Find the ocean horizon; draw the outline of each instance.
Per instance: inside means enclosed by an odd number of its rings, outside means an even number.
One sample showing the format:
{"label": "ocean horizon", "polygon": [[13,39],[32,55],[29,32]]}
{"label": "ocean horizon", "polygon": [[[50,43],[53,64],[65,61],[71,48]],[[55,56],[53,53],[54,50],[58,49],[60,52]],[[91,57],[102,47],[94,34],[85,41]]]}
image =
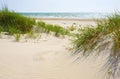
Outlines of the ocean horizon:
{"label": "ocean horizon", "polygon": [[70,18],[83,19],[89,19],[93,18],[91,19],[101,18],[105,18],[112,13],[100,13],[86,12],[72,13],[68,13],[62,12],[64,13],[60,12],[61,13],[57,12],[52,13],[54,12],[49,13],[51,12],[43,12],[45,13],[41,12],[43,13],[38,12],[34,13],[35,12],[22,12],[19,14],[21,14],[28,17],[37,18]]}

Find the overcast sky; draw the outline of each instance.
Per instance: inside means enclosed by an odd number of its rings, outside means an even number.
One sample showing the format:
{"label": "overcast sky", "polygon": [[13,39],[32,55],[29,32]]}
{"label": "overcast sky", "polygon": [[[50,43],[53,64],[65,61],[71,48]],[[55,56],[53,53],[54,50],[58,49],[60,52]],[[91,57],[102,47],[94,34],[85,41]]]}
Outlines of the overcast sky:
{"label": "overcast sky", "polygon": [[4,0],[0,0],[0,8],[1,8],[3,3],[2,2],[4,1],[9,8],[9,9],[13,10],[17,12],[113,12],[117,10],[120,11],[120,0]]}

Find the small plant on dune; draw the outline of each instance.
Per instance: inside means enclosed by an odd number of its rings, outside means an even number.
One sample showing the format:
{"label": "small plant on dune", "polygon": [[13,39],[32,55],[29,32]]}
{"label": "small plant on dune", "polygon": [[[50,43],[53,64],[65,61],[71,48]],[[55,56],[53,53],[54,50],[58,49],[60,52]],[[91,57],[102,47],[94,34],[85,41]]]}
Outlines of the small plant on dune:
{"label": "small plant on dune", "polygon": [[73,22],[72,26],[68,27],[69,30],[72,31],[76,30],[76,27],[74,23]]}
{"label": "small plant on dune", "polygon": [[1,34],[3,31],[3,29],[1,25],[0,28],[0,38],[2,38]]}
{"label": "small plant on dune", "polygon": [[14,34],[15,40],[17,42],[21,41],[20,40],[21,35],[19,30],[16,31],[18,32]]}
{"label": "small plant on dune", "polygon": [[34,26],[34,28],[33,28],[35,33],[41,33],[42,31],[41,27],[39,26]]}
{"label": "small plant on dune", "polygon": [[9,11],[7,7],[6,7],[1,10],[0,11],[0,26],[2,26],[2,28],[3,28],[5,32],[9,32],[9,29],[12,28],[13,28],[20,31],[22,34],[23,32],[23,34],[28,32],[32,30],[34,23],[35,25],[35,20],[31,19],[32,18],[28,18],[24,16],[22,16],[22,15],[17,13],[13,11]]}
{"label": "small plant on dune", "polygon": [[36,39],[37,38],[37,34],[36,34],[32,31],[31,31],[28,33],[27,34],[26,38],[31,38]]}
{"label": "small plant on dune", "polygon": [[14,35],[15,37],[15,41],[18,42],[20,41],[20,34],[16,34]]}
{"label": "small plant on dune", "polygon": [[108,18],[104,20],[98,21],[97,22],[97,26],[95,27],[90,27],[82,28],[80,29],[80,33],[76,34],[74,41],[73,40],[74,46],[74,50],[75,48],[74,54],[79,54],[80,52],[83,56],[87,57],[91,55],[93,55],[93,53],[97,56],[101,53],[106,53],[110,55],[108,57],[106,63],[104,66],[104,70],[106,74],[107,73],[106,75],[108,75],[109,79],[113,78],[113,79],[118,76],[119,76],[120,72],[120,14],[118,13],[115,14],[111,15],[113,16],[108,16]]}

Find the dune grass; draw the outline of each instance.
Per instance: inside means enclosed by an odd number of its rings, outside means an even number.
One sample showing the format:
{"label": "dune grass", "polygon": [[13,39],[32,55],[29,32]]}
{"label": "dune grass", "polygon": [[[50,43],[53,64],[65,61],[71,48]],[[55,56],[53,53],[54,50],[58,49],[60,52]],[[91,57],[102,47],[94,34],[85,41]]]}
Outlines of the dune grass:
{"label": "dune grass", "polygon": [[19,42],[18,41],[20,40],[21,34],[25,34],[31,32],[33,29],[33,25],[35,25],[36,24],[34,19],[26,17],[20,14],[13,11],[10,11],[7,7],[3,7],[0,11],[0,33],[3,32],[8,32],[9,35],[13,35],[15,37],[15,41]]}
{"label": "dune grass", "polygon": [[20,32],[21,33],[23,34],[29,32],[32,30],[34,23],[35,25],[35,20],[31,19],[32,18],[28,18],[24,16],[23,16],[20,14],[13,11],[9,11],[7,7],[5,7],[1,10],[0,11],[0,25],[3,29],[4,32],[9,32],[10,34],[17,33],[18,29]]}
{"label": "dune grass", "polygon": [[[56,37],[67,35],[69,34],[69,31],[66,29],[58,25],[46,24],[46,23],[41,21],[37,23],[36,23],[34,19],[26,17],[20,14],[13,11],[11,11],[6,7],[5,7],[1,9],[0,12],[0,35],[2,31],[3,32],[8,32],[9,35],[14,35],[16,41],[19,41],[21,36],[21,34],[28,34],[27,37],[32,38],[37,38],[38,33],[39,33],[39,36],[41,36],[40,33],[43,32],[48,34],[52,32],[53,32]],[[37,34],[33,34],[36,33],[37,33]]]}
{"label": "dune grass", "polygon": [[58,25],[47,24],[44,22],[41,21],[37,23],[39,24],[37,25],[38,27],[41,31],[49,34],[49,33],[53,32],[56,37],[67,35],[70,33],[68,30]]}
{"label": "dune grass", "polygon": [[[107,19],[103,20],[101,20],[97,21],[97,26],[95,27],[91,27],[81,28],[78,34],[75,35],[75,38],[73,42],[75,51],[74,50],[74,54],[82,53],[81,54],[85,57],[89,57],[87,56],[93,55],[93,52],[97,57],[100,53],[109,54],[109,55],[107,59],[106,64],[104,66],[104,70],[106,74],[107,72],[107,74],[109,78],[109,79],[114,78],[118,76],[119,76],[120,72],[120,64],[119,66],[120,62],[120,13],[116,13],[112,15],[107,17]],[[108,51],[109,49],[109,53]]]}

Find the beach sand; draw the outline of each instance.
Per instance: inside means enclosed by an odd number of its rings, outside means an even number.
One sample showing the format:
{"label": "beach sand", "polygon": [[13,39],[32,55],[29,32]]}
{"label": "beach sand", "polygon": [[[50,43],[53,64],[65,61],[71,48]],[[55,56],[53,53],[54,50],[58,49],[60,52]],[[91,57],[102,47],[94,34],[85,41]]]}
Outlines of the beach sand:
{"label": "beach sand", "polygon": [[69,27],[73,25],[74,24],[76,24],[76,26],[82,26],[93,25],[94,27],[95,23],[95,21],[98,19],[80,19],[70,18],[72,19],[68,18],[36,18],[37,21],[43,21],[49,24],[61,25],[61,26],[65,27]]}
{"label": "beach sand", "polygon": [[[26,42],[21,41],[19,42],[14,42],[14,39],[12,38],[4,38],[0,39],[0,79],[100,79],[101,75],[99,72],[100,69],[102,64],[101,65],[102,60],[99,59],[95,61],[90,61],[89,59],[84,61],[82,60],[76,61],[74,60],[78,57],[76,56],[71,56],[71,51],[67,50],[68,49],[70,45],[70,41],[69,38],[57,38],[51,35],[42,34],[42,37],[37,41],[34,39],[32,39]],[[70,20],[71,21],[65,20],[67,21],[61,20],[43,20],[51,24],[57,24],[61,23],[65,25],[67,25],[67,23],[70,25],[69,23],[74,23],[74,21]],[[86,23],[87,25],[87,21],[81,21],[78,23],[82,24]],[[88,23],[89,25],[89,22]]]}

